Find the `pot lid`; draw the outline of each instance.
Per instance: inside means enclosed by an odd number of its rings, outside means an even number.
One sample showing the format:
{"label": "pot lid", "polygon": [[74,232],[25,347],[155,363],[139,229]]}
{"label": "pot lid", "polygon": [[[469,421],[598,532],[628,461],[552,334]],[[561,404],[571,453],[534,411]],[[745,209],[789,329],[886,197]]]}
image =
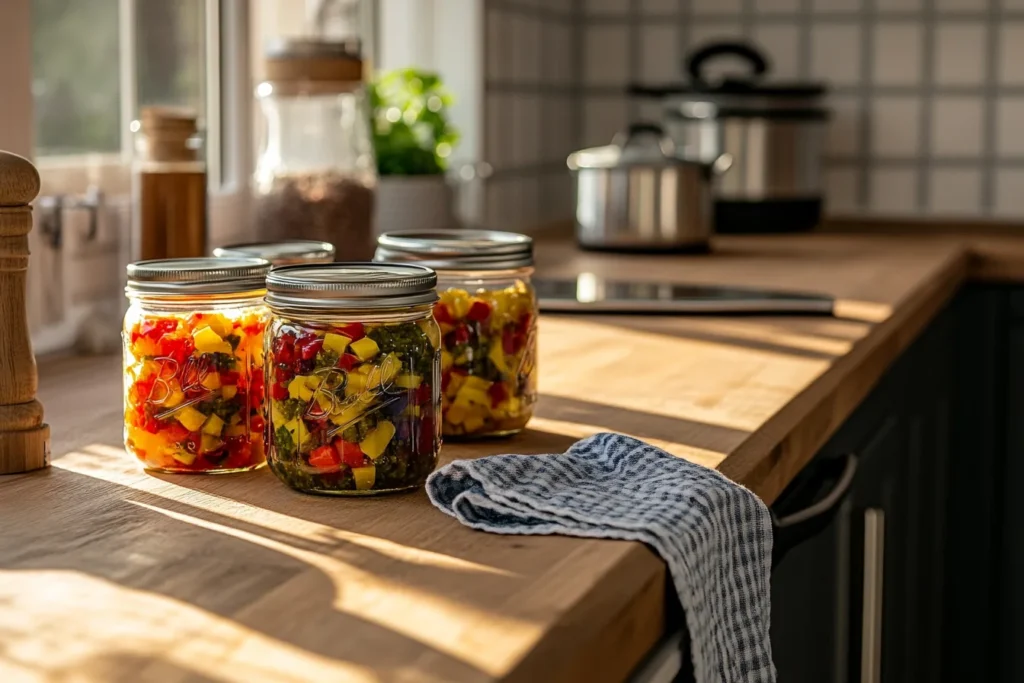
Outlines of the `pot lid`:
{"label": "pot lid", "polygon": [[[750,97],[763,97],[776,99],[799,98],[818,98],[827,92],[826,84],[819,82],[764,82],[770,71],[770,62],[762,52],[753,46],[742,42],[713,42],[697,49],[688,56],[684,66],[690,78],[689,83],[647,85],[633,84],[629,86],[629,93],[636,96],[661,97],[672,95],[731,95],[739,98]],[[747,74],[715,78],[708,72],[708,64],[725,56],[738,58],[747,64],[748,70]]]}
{"label": "pot lid", "polygon": [[429,268],[417,264],[349,262],[328,264],[310,264],[285,266],[272,271],[267,278],[267,302],[272,308],[283,309],[324,310],[350,309],[383,310],[431,304],[437,300],[436,288],[436,274]]}
{"label": "pot lid", "polygon": [[128,264],[126,293],[180,295],[189,294],[227,294],[248,292],[265,289],[265,277],[272,266],[267,260],[260,258],[226,258],[203,257],[197,258],[147,260]]}
{"label": "pot lid", "polygon": [[507,270],[533,266],[533,241],[531,237],[516,233],[485,230],[462,230],[394,231],[380,235],[374,261],[414,262],[436,270]]}
{"label": "pot lid", "polygon": [[585,168],[604,169],[634,166],[706,165],[701,162],[679,158],[676,154],[675,144],[665,133],[661,126],[653,123],[642,122],[629,125],[627,130],[616,135],[609,145],[584,149],[573,153],[567,158],[567,164],[572,171]]}
{"label": "pot lid", "polygon": [[246,243],[229,245],[213,249],[213,255],[220,258],[229,257],[250,257],[266,259],[274,266],[292,265],[311,262],[333,262],[335,255],[335,247],[331,243],[312,240],[289,240],[291,241]]}

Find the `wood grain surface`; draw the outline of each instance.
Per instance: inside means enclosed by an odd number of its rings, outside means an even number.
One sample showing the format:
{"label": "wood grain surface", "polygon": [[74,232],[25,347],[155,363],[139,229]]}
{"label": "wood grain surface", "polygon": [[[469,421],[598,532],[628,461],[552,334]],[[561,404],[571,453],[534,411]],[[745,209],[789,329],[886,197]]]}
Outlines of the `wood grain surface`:
{"label": "wood grain surface", "polygon": [[[505,537],[471,531],[431,508],[423,492],[376,499],[344,500],[307,497],[284,488],[267,470],[231,476],[151,476],[138,471],[121,448],[120,360],[107,358],[50,360],[41,366],[40,393],[54,426],[54,468],[0,480],[0,681],[618,681],[634,668],[664,630],[666,577],[663,564],[641,544],[556,537]],[[546,274],[600,273],[611,277],[823,291],[837,297],[837,317],[542,316],[540,324],[540,400],[538,416],[524,433],[512,439],[445,445],[442,461],[504,452],[559,453],[579,437],[606,430],[628,433],[728,474],[771,502],[974,269],[1008,274],[1016,242],[975,253],[961,238],[816,236],[719,239],[713,256],[661,258],[580,253],[563,241],[539,242],[540,270]],[[1017,275],[1024,280],[1024,249],[1018,249]]]}

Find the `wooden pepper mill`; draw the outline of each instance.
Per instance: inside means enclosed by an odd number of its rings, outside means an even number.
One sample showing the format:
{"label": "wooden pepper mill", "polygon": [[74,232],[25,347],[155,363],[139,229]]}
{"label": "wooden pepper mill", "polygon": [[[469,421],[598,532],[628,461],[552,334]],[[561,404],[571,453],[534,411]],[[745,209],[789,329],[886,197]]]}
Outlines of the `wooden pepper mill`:
{"label": "wooden pepper mill", "polygon": [[43,407],[36,398],[37,384],[37,370],[30,344],[26,308],[26,276],[29,258],[28,235],[32,226],[31,204],[41,189],[38,171],[27,159],[0,150],[0,475],[24,472],[46,467],[50,464],[50,427],[43,423]]}

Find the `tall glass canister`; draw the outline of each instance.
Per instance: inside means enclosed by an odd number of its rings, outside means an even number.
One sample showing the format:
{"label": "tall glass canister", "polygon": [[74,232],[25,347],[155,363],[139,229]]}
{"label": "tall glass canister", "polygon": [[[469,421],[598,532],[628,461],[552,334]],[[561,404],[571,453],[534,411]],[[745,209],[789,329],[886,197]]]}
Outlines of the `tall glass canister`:
{"label": "tall glass canister", "polygon": [[264,119],[262,143],[255,176],[255,213],[258,238],[269,241],[304,239],[323,241],[335,245],[338,260],[369,260],[374,250],[373,228],[377,179],[368,108],[363,81],[363,65],[355,42],[295,38],[284,40],[271,47],[266,58],[267,80],[257,86],[256,95]]}

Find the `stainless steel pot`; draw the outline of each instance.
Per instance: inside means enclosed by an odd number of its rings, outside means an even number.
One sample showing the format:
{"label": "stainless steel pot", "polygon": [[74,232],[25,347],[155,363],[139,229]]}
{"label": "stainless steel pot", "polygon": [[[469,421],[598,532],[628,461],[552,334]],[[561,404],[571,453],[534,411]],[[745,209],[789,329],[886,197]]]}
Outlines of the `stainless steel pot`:
{"label": "stainless steel pot", "polygon": [[[824,85],[812,83],[762,83],[769,70],[766,58],[757,50],[743,43],[714,43],[692,53],[686,62],[692,83],[679,87],[633,87],[634,94],[661,97],[665,105],[665,127],[685,157],[709,162],[725,152],[733,158],[733,168],[716,188],[716,232],[786,231],[810,229],[818,223],[823,205],[822,166],[828,111],[823,105]],[[739,57],[749,65],[749,73],[744,78],[714,82],[707,73],[709,62],[721,56]]]}
{"label": "stainless steel pot", "polygon": [[719,155],[710,163],[679,158],[672,140],[656,124],[633,124],[626,133],[616,136],[611,145],[581,150],[569,156],[568,165],[576,176],[576,236],[581,247],[593,249],[656,251],[706,251],[712,232],[712,185],[714,177],[728,169],[731,161],[727,155]]}

